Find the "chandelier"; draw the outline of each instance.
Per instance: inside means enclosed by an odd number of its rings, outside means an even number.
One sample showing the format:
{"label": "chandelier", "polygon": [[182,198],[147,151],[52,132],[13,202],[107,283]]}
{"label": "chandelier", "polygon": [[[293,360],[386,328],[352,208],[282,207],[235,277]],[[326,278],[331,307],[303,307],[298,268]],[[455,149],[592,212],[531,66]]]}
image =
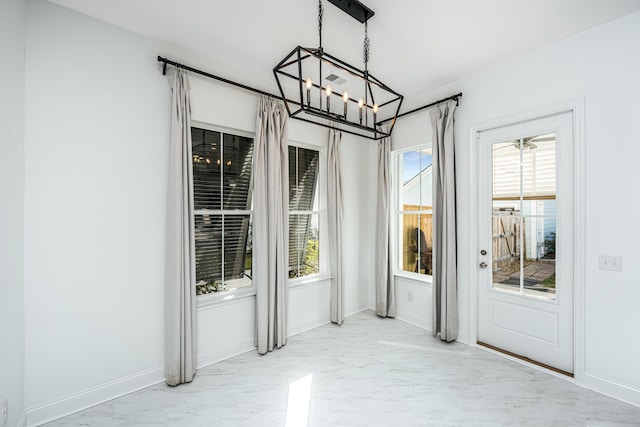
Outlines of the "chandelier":
{"label": "chandelier", "polygon": [[[390,136],[403,100],[403,96],[394,91],[371,74],[368,69],[370,50],[370,41],[368,37],[368,20],[374,15],[373,11],[357,0],[328,0],[364,25],[363,61],[364,71],[331,55],[322,48],[322,22],[324,9],[321,0],[318,1],[318,18],[319,48],[311,48],[298,46],[279,62],[273,71],[282,97],[290,117],[330,128],[339,128],[344,132],[375,140]],[[390,122],[388,126],[381,125]]]}

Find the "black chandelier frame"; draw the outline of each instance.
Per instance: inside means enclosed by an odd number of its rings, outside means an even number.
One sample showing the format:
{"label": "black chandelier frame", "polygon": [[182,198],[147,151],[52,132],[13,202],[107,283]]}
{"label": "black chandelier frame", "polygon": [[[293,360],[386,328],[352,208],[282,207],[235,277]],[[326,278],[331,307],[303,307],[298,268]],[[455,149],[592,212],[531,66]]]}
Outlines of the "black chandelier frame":
{"label": "black chandelier frame", "polygon": [[[168,65],[188,72],[205,77],[252,93],[280,100],[282,100],[282,96],[278,95],[217,75],[211,73],[203,70],[198,69],[162,56],[157,56],[157,61],[163,65],[159,68],[164,76],[166,75]],[[432,108],[440,104],[450,101],[455,101],[457,106],[464,93],[457,93],[457,94],[449,96],[399,114],[395,118],[379,121],[378,123],[382,124],[428,109]],[[294,104],[298,102],[288,99],[287,101]],[[345,130],[341,132],[354,133]],[[314,122],[314,124],[319,124]]]}
{"label": "black chandelier frame", "polygon": [[[365,25],[364,57],[365,69],[360,69],[326,52],[322,46],[322,20],[323,8],[321,0],[319,0],[319,35],[320,47],[316,48],[297,46],[274,67],[273,71],[280,93],[290,117],[329,128],[337,128],[344,132],[376,140],[390,136],[399,113],[404,97],[370,74],[368,70],[369,40],[366,32],[369,18],[375,13],[357,0],[342,1],[338,0],[328,0]],[[323,75],[323,65],[340,71],[361,81],[364,87],[364,98],[357,99],[331,90],[322,85]],[[311,61],[317,61],[319,81],[305,80],[303,73],[303,64]],[[295,81],[298,87],[297,94],[298,99],[294,101],[286,96],[281,78],[287,81]],[[330,110],[330,98],[338,96],[344,103],[344,114]],[[355,103],[358,107],[357,119],[347,117],[348,103]],[[375,93],[381,91],[386,94],[384,103],[377,104]],[[317,93],[317,103],[311,103],[311,89]],[[387,117],[378,117],[379,110],[386,111]],[[339,128],[338,124],[348,125],[349,129]],[[323,108],[323,99],[326,95],[326,108]],[[296,95],[290,94],[291,98]],[[387,126],[382,125],[389,122]]]}

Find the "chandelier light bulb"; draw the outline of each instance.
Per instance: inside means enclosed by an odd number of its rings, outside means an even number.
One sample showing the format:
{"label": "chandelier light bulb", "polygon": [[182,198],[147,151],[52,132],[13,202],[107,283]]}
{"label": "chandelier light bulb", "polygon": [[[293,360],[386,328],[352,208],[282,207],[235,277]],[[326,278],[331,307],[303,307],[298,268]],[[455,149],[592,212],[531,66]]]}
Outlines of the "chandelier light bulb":
{"label": "chandelier light bulb", "polygon": [[378,106],[377,104],[374,104],[372,109],[373,113],[373,123],[374,129],[376,126],[377,118]]}
{"label": "chandelier light bulb", "polygon": [[344,103],[344,116],[345,120],[347,118],[347,114],[349,97],[347,92],[345,91],[342,96]]}
{"label": "chandelier light bulb", "polygon": [[311,77],[309,77],[306,79],[307,97],[307,107],[310,107],[310,90],[312,86],[312,82]]}
{"label": "chandelier light bulb", "polygon": [[330,103],[331,105],[330,99],[332,92],[330,85],[329,84],[326,88],[326,92],[327,108],[327,112],[330,112]]}

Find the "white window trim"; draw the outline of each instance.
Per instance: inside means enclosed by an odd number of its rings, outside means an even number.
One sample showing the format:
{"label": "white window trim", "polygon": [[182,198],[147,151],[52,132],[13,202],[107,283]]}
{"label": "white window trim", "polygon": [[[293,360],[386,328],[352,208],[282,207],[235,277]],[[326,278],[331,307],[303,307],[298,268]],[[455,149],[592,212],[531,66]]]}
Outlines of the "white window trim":
{"label": "white window trim", "polygon": [[256,135],[255,132],[248,131],[219,125],[216,125],[209,123],[195,120],[191,120],[191,127],[195,127],[212,131],[224,133],[237,135],[238,136],[250,138],[254,139],[254,144]]}
{"label": "white window trim", "polygon": [[420,274],[413,272],[409,272],[395,268],[394,271],[394,277],[401,277],[405,279],[409,279],[418,283],[430,286],[433,284],[433,275]]}
{"label": "white window trim", "polygon": [[289,279],[289,287],[294,288],[306,286],[328,281],[332,280],[332,276],[320,273],[315,274],[296,278]]}
{"label": "white window trim", "polygon": [[196,307],[198,308],[213,305],[221,305],[238,302],[239,301],[255,297],[256,293],[256,288],[254,283],[252,281],[252,285],[239,289],[220,292],[214,292],[197,296],[196,301]]}
{"label": "white window trim", "polygon": [[327,147],[323,145],[317,145],[295,140],[289,140],[288,145],[306,149],[319,151],[319,162],[318,185],[317,191],[318,197],[318,211],[289,211],[289,215],[297,213],[307,213],[318,214],[320,248],[319,257],[319,272],[315,274],[288,279],[289,287],[296,287],[324,281],[331,279],[329,268],[329,263],[327,254],[328,230],[326,199],[327,197],[327,179],[326,175],[327,171]]}
{"label": "white window trim", "polygon": [[[399,203],[399,190],[402,183],[399,174],[399,166],[400,156],[407,152],[425,149],[432,149],[432,143],[427,143],[404,148],[392,152],[391,176],[393,177],[391,195],[393,201],[392,206],[392,212],[393,218],[391,223],[392,227],[390,237],[392,240],[393,259],[392,264],[394,277],[401,277],[407,279],[429,286],[433,285],[433,276],[431,275],[409,272],[401,269],[399,265],[401,257],[401,251],[399,239],[400,215],[408,211],[401,211]],[[433,212],[433,205],[431,210]],[[417,213],[413,211],[410,213]]]}
{"label": "white window trim", "polygon": [[[288,145],[319,151],[320,162],[319,166],[318,187],[319,194],[318,201],[318,219],[320,227],[320,241],[328,243],[328,227],[326,211],[327,179],[326,175],[327,167],[327,146],[312,144],[294,140],[290,140]],[[219,306],[238,302],[249,299],[255,298],[256,292],[255,277],[251,285],[240,289],[211,293],[197,296],[195,305],[198,309],[213,305]],[[289,279],[288,284],[290,288],[300,288],[323,283],[331,280],[326,252],[326,243],[320,249],[319,272],[312,275]],[[193,120],[190,126],[223,133],[228,133],[253,139],[255,144],[255,133]],[[230,213],[255,215],[253,211],[230,211]],[[309,213],[316,213],[316,211],[309,211]]]}
{"label": "white window trim", "polygon": [[[256,288],[255,281],[252,277],[252,284],[239,289],[210,293],[196,296],[196,306],[197,308],[213,304],[217,305],[251,297],[256,296]],[[248,131],[221,126],[195,120],[191,120],[191,127],[194,127],[211,131],[219,132],[225,134],[231,134],[243,137],[252,138],[255,146],[255,132],[248,132]],[[253,210],[220,210],[194,209],[194,214],[210,213],[212,214],[249,215],[254,216]],[[193,262],[195,265],[195,257]]]}

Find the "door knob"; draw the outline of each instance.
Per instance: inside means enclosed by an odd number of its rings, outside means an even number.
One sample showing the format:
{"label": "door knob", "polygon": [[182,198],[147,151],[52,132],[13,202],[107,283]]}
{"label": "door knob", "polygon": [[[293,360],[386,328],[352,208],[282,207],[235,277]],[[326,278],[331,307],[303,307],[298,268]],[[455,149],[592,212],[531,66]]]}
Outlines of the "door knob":
{"label": "door knob", "polygon": [[485,262],[481,262],[479,265],[480,268],[482,269],[486,269],[487,267],[487,263]]}
{"label": "door knob", "polygon": [[486,254],[487,256],[487,251],[483,249],[483,250],[480,251],[481,255],[485,256]]}

